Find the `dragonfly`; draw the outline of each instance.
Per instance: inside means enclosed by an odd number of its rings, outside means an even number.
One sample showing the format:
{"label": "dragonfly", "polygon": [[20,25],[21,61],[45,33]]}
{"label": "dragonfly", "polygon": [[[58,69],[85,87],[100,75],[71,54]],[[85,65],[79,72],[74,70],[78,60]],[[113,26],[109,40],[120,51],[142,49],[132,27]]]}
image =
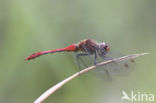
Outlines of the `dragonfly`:
{"label": "dragonfly", "polygon": [[106,55],[108,51],[109,53],[110,47],[104,42],[100,43],[96,43],[96,42],[90,39],[85,39],[87,40],[84,40],[80,42],[77,44],[73,44],[68,46],[64,48],[51,50],[43,51],[35,53],[32,54],[25,59],[25,60],[29,60],[34,59],[42,55],[49,54],[49,53],[62,52],[76,52],[81,51],[82,53],[77,54],[77,58],[79,58],[81,56],[85,56],[94,55],[94,65],[96,65],[96,61],[97,57],[98,54],[101,58],[105,59],[105,55]]}
{"label": "dragonfly", "polygon": [[[107,60],[113,59],[113,57],[109,56],[106,55],[108,54],[110,50],[110,46],[107,43],[103,42],[98,43],[91,39],[86,39],[76,44],[72,44],[68,46],[63,48],[50,50],[37,52],[32,54],[25,59],[26,60],[31,60],[43,55],[52,53],[61,52],[74,52],[76,55],[76,61],[80,69],[81,69],[81,64],[85,67],[87,67],[87,65],[82,58],[82,57],[86,56],[90,58],[91,60],[92,58],[92,64],[95,65],[100,62],[98,60],[98,59]],[[120,68],[126,69],[124,68],[130,68],[130,64],[133,64],[134,62],[134,61],[132,58],[129,62],[119,63],[115,62],[107,65],[104,67],[107,67],[108,69],[102,69],[103,70],[107,73],[108,76],[109,74],[109,73],[111,70],[116,71],[120,70]],[[122,67],[120,66],[122,63]],[[109,68],[112,68],[114,69],[109,69]],[[112,66],[113,64],[114,66],[114,67]],[[118,66],[115,65],[120,65]]]}

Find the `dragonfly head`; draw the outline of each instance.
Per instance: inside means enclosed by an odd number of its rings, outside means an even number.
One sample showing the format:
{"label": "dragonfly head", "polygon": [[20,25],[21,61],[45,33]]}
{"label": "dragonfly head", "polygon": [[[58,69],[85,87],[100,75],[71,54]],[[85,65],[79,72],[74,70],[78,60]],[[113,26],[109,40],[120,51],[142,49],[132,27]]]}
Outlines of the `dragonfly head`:
{"label": "dragonfly head", "polygon": [[105,55],[108,51],[109,53],[110,48],[105,42],[101,42],[103,43],[99,43],[99,52],[101,55]]}

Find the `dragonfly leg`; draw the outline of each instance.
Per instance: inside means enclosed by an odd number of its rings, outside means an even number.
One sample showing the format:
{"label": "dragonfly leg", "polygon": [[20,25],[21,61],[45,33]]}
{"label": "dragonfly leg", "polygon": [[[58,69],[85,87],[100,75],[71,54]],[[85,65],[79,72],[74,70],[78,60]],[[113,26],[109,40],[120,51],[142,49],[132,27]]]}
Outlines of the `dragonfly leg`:
{"label": "dragonfly leg", "polygon": [[[79,53],[79,54],[76,54],[77,65],[78,64],[80,70],[81,70],[80,61],[81,61],[81,62],[84,66],[87,67],[87,65],[85,64],[85,62],[80,58],[80,56],[88,56],[89,54],[86,54],[86,53]],[[79,61],[79,60],[81,60]]]}
{"label": "dragonfly leg", "polygon": [[[78,65],[79,69],[80,71],[81,69],[81,67],[79,59],[80,60],[76,55],[76,61]],[[84,65],[84,64],[83,63],[83,65]]]}
{"label": "dragonfly leg", "polygon": [[112,60],[114,58],[108,57],[110,56],[102,55],[100,53],[100,57],[105,60]]}
{"label": "dragonfly leg", "polygon": [[97,55],[95,51],[94,63],[95,66],[97,63],[96,59],[97,61]]}
{"label": "dragonfly leg", "polygon": [[79,68],[80,71],[81,69],[80,63],[78,58],[76,56],[76,62]]}

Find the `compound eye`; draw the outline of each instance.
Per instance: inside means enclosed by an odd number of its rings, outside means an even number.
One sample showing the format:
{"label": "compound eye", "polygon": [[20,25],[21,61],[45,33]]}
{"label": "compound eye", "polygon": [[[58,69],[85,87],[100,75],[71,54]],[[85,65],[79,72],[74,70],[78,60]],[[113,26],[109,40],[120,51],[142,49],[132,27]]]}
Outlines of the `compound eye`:
{"label": "compound eye", "polygon": [[109,46],[105,46],[105,49],[108,53],[110,49],[110,47]]}
{"label": "compound eye", "polygon": [[109,52],[110,48],[105,42],[99,44],[99,49],[101,54],[104,55],[108,52]]}

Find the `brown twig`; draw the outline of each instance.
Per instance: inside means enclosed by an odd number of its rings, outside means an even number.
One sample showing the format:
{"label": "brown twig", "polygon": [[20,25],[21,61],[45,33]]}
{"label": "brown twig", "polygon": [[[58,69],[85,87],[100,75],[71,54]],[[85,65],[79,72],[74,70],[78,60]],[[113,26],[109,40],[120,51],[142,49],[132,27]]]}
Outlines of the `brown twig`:
{"label": "brown twig", "polygon": [[69,77],[62,81],[57,84],[49,89],[38,98],[33,102],[35,103],[42,103],[45,99],[56,91],[64,85],[73,79],[79,76],[79,75],[94,69],[99,66],[105,65],[112,62],[117,61],[121,61],[130,59],[141,56],[148,54],[149,53],[142,53],[138,54],[134,54],[126,56],[125,56],[118,58],[110,60],[105,61],[93,66],[89,67],[78,72]]}

